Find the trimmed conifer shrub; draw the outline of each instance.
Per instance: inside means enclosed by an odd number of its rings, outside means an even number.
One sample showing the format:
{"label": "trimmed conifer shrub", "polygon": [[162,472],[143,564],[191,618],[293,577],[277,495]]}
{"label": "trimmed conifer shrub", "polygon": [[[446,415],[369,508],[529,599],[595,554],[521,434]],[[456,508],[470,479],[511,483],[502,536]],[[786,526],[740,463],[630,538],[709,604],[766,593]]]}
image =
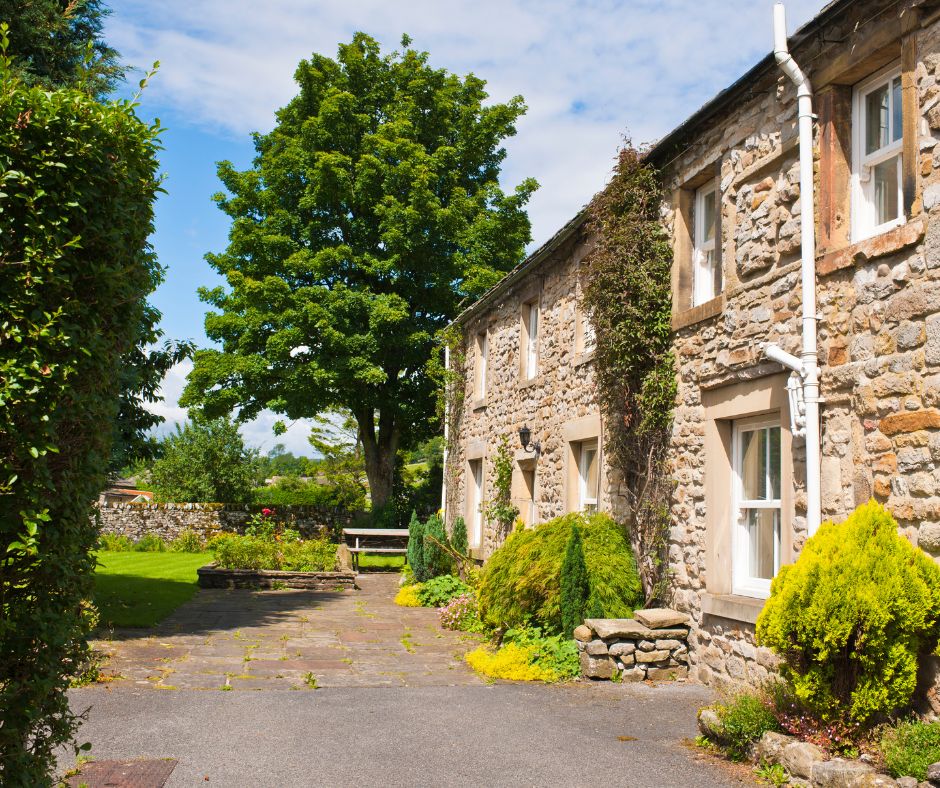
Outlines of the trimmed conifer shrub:
{"label": "trimmed conifer shrub", "polygon": [[580,531],[576,523],[571,530],[562,564],[560,581],[561,587],[561,614],[563,635],[571,637],[574,629],[582,623],[590,593],[587,569],[584,556]]}
{"label": "trimmed conifer shrub", "polygon": [[409,538],[407,550],[407,560],[416,582],[420,583],[427,579],[424,560],[424,542],[425,526],[418,518],[416,512],[413,511],[409,525]]}
{"label": "trimmed conifer shrub", "polygon": [[451,546],[460,554],[466,556],[469,550],[468,539],[468,535],[465,521],[463,517],[458,517],[454,522],[452,527],[451,542]]}
{"label": "trimmed conifer shrub", "polygon": [[771,594],[756,624],[758,642],[771,648],[785,660],[782,672],[800,702],[821,719],[864,725],[907,705],[915,690],[919,657],[936,649],[940,640],[940,569],[929,557],[898,534],[895,519],[875,501],[859,506],[843,524],[825,523],[806,544],[795,564],[783,567],[771,585]]}
{"label": "trimmed conifer shrub", "polygon": [[431,539],[441,544],[449,546],[445,526],[441,517],[434,513],[424,525],[424,537],[423,560],[424,570],[426,574],[425,580],[448,574],[453,570],[453,561],[450,555]]}
{"label": "trimmed conifer shrub", "polygon": [[567,545],[574,525],[579,527],[590,590],[586,609],[597,613],[597,617],[628,617],[643,601],[640,581],[633,556],[622,527],[605,514],[572,513],[541,524],[534,528],[515,531],[487,561],[479,593],[481,616],[486,623],[496,627],[518,627],[528,622],[537,624],[550,633],[562,633],[561,596],[561,572]]}

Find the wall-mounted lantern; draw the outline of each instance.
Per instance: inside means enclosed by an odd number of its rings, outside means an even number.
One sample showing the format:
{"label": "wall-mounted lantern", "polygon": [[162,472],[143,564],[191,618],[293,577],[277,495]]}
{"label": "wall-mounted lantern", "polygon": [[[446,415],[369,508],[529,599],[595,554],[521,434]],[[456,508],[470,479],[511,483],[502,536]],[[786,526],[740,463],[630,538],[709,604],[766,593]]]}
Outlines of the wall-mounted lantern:
{"label": "wall-mounted lantern", "polygon": [[541,446],[539,442],[531,442],[531,430],[526,426],[522,426],[518,432],[521,444],[523,450],[529,452],[534,452],[538,455],[541,450]]}

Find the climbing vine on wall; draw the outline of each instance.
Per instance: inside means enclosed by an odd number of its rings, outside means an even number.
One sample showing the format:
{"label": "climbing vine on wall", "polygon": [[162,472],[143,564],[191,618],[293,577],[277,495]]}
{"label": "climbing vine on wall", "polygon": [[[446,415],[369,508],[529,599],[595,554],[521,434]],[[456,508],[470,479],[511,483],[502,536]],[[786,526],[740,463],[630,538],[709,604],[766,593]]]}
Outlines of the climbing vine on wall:
{"label": "climbing vine on wall", "polygon": [[487,521],[495,524],[501,537],[505,538],[510,532],[514,522],[519,513],[519,509],[512,504],[511,493],[511,487],[513,471],[513,457],[509,447],[509,437],[503,434],[493,457],[493,480],[494,494],[492,499],[484,505],[483,511]]}
{"label": "climbing vine on wall", "polygon": [[666,589],[666,557],[673,484],[666,459],[676,392],[675,366],[671,348],[671,244],[660,219],[664,192],[657,171],[643,160],[642,153],[628,142],[621,150],[613,178],[589,205],[589,228],[597,242],[590,258],[584,293],[585,306],[596,332],[595,363],[598,387],[598,401],[606,423],[605,449],[613,470],[620,475],[629,506],[627,526],[648,603],[663,597]]}

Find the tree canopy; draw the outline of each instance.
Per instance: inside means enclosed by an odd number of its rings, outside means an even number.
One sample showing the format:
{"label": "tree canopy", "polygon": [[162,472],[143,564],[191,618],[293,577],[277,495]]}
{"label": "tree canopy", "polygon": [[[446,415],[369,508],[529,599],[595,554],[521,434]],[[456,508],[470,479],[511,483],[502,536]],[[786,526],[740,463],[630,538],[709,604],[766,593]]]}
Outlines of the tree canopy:
{"label": "tree canopy", "polygon": [[358,32],[350,43],[340,46],[336,60],[317,54],[301,62],[294,75],[301,92],[277,114],[277,125],[270,133],[255,135],[256,156],[252,168],[241,172],[228,162],[219,163],[218,174],[227,191],[214,199],[232,221],[227,250],[206,257],[229,285],[199,292],[217,311],[206,316],[206,334],[223,348],[198,351],[182,403],[202,406],[210,417],[238,409],[240,418],[250,418],[266,407],[294,419],[346,407],[357,421],[374,505],[383,505],[391,490],[396,452],[425,440],[432,430],[434,384],[425,370],[438,348],[436,334],[465,306],[488,289],[521,259],[531,231],[524,207],[536,183],[528,179],[507,195],[497,184],[506,151],[500,146],[526,108],[521,97],[488,106],[484,80],[472,75],[460,77],[430,66],[428,54],[411,48],[405,36],[402,51],[383,55],[376,40]]}

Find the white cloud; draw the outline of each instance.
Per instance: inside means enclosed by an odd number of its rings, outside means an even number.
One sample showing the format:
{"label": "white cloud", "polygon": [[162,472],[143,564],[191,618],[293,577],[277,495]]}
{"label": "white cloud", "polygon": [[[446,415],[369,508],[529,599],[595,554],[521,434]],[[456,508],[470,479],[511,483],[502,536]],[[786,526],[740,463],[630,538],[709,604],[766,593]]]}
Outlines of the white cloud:
{"label": "white cloud", "polygon": [[[451,0],[445,4],[434,0],[268,0],[262,4],[246,0],[163,0],[122,0],[109,20],[107,35],[127,61],[143,67],[159,58],[163,65],[146,98],[170,109],[178,122],[198,124],[217,133],[238,136],[272,127],[275,111],[297,92],[292,77],[298,61],[316,51],[330,56],[358,29],[372,34],[387,50],[397,45],[404,31],[413,36],[415,46],[430,51],[432,63],[461,74],[472,71],[487,80],[494,101],[522,93],[530,109],[511,142],[503,180],[508,187],[531,175],[543,185],[530,204],[535,241],[544,241],[577,211],[607,179],[622,132],[629,130],[635,142],[652,141],[680,122],[771,49],[771,0],[733,0],[709,3],[690,0],[583,0]],[[790,0],[790,30],[820,10],[822,0]]]}
{"label": "white cloud", "polygon": [[[279,437],[273,434],[273,425],[281,418],[270,411],[263,411],[255,420],[241,425],[240,431],[247,444],[259,449],[264,453],[280,442],[289,451],[296,455],[315,456],[315,452],[307,440],[313,421],[304,419],[287,424],[287,432]],[[174,430],[177,424],[182,424],[188,419],[187,410],[179,406],[178,402],[186,383],[186,378],[193,367],[192,361],[186,360],[174,366],[167,374],[163,382],[162,391],[165,401],[147,404],[147,409],[165,419],[165,423],[157,429],[157,433],[163,435]]]}

